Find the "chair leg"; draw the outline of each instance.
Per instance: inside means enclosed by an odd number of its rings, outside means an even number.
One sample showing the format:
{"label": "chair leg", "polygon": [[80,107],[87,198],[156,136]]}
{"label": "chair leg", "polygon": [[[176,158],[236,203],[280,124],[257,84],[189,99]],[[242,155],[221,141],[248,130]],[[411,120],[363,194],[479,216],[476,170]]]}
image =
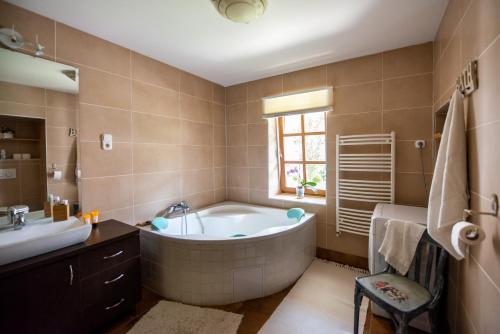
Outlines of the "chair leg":
{"label": "chair leg", "polygon": [[428,310],[428,315],[430,324],[431,332],[433,334],[437,334],[439,333],[438,326],[438,315],[435,309],[433,310]]}
{"label": "chair leg", "polygon": [[399,334],[407,334],[408,332],[408,318],[403,314],[399,320],[397,332]]}
{"label": "chair leg", "polygon": [[359,318],[360,306],[362,301],[363,295],[361,294],[361,290],[359,286],[356,284],[355,288],[354,301],[354,305],[355,309],[354,314],[354,334],[358,334],[359,326]]}

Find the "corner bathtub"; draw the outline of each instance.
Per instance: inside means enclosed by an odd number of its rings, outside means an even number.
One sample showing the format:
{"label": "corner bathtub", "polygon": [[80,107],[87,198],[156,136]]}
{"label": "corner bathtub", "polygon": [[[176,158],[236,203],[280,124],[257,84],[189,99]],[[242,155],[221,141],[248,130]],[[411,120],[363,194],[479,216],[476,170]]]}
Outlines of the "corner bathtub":
{"label": "corner bathtub", "polygon": [[[168,228],[157,232],[148,227],[141,228],[141,260],[144,285],[166,298],[190,304],[201,305],[222,305],[265,296],[281,291],[299,278],[315,257],[315,215],[308,213],[299,221],[287,218],[287,210],[263,207],[231,202],[224,202],[187,215],[187,233],[181,233],[181,218],[170,219]],[[237,237],[233,235],[246,235]]]}

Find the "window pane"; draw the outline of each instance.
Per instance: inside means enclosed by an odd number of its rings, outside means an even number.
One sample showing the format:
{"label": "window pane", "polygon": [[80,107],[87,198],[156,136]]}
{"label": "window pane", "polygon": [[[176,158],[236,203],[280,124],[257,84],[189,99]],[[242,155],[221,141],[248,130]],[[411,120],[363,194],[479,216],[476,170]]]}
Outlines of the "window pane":
{"label": "window pane", "polygon": [[296,133],[300,133],[301,131],[301,115],[291,115],[289,116],[284,116],[283,119],[283,132],[286,134]]}
{"label": "window pane", "polygon": [[318,183],[317,184],[316,188],[320,190],[325,190],[326,188],[326,166],[323,164],[307,164],[306,167],[307,177],[307,181],[310,181]]}
{"label": "window pane", "polygon": [[304,122],[305,132],[324,132],[325,130],[325,113],[323,112],[316,112],[318,113],[313,113],[305,114],[304,117]]}
{"label": "window pane", "polygon": [[300,136],[291,136],[289,137],[284,137],[284,157],[285,161],[301,161],[303,160],[302,155],[302,141]]}
{"label": "window pane", "polygon": [[299,181],[303,174],[303,165],[299,164],[285,164],[286,187],[294,188],[298,185]]}
{"label": "window pane", "polygon": [[323,135],[305,135],[305,153],[307,161],[325,161],[326,157],[325,136]]}

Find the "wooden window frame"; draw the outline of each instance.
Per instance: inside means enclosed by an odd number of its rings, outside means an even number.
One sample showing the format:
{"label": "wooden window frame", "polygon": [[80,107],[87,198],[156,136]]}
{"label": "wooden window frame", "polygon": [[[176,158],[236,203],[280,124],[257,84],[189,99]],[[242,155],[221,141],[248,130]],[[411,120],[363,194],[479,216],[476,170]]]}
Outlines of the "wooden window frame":
{"label": "wooden window frame", "polygon": [[[309,165],[318,164],[325,165],[326,170],[326,161],[306,161],[305,144],[305,137],[308,135],[323,135],[325,138],[325,152],[326,150],[326,113],[323,113],[325,122],[325,131],[315,132],[305,132],[304,121],[304,114],[301,114],[301,132],[297,133],[284,134],[284,116],[278,117],[278,136],[277,136],[279,151],[279,168],[280,188],[283,193],[295,193],[297,189],[286,186],[286,180],[285,163],[302,165],[303,173],[303,177],[306,178],[307,174],[306,166]],[[302,160],[298,161],[285,161],[284,156],[284,137],[296,137],[300,135],[302,142]],[[324,197],[326,196],[326,190],[320,189],[315,192],[305,187],[305,194]]]}

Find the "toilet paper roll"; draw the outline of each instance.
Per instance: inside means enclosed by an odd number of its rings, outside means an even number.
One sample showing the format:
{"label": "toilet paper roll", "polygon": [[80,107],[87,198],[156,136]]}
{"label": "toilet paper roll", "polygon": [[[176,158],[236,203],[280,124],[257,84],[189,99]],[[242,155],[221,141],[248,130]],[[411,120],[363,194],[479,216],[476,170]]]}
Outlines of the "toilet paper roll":
{"label": "toilet paper roll", "polygon": [[485,232],[479,226],[465,221],[457,222],[453,227],[451,237],[452,244],[457,253],[463,257],[465,257],[467,245],[476,245],[482,242],[485,238]]}
{"label": "toilet paper roll", "polygon": [[57,171],[57,170],[53,172],[53,179],[56,180],[61,180],[62,178],[62,171]]}

